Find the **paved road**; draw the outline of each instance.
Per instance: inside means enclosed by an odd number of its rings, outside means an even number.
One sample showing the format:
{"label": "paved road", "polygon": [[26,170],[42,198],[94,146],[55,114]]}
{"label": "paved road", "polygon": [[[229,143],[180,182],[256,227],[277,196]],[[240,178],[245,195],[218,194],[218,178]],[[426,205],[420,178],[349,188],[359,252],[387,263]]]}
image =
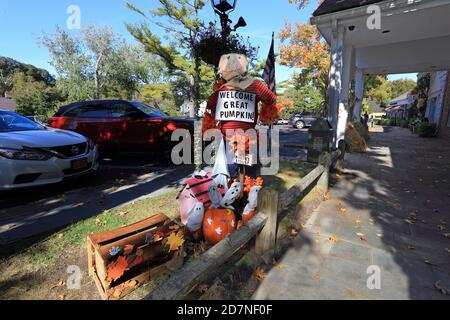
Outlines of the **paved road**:
{"label": "paved road", "polygon": [[[137,154],[139,155],[119,155],[110,159],[102,158],[99,173],[55,185],[0,193],[0,243],[13,241],[62,227],[73,222],[94,216],[104,211],[127,203],[143,196],[153,195],[173,187],[178,187],[181,180],[188,176],[193,170],[192,166],[175,167],[159,162],[154,162],[159,156]],[[307,134],[305,130],[292,129],[285,126],[280,126],[280,144],[300,145],[306,144]],[[292,147],[281,149],[281,156],[304,159],[306,154],[304,148]]]}
{"label": "paved road", "polygon": [[351,154],[346,156],[347,169],[335,180],[335,184],[330,191],[330,200],[322,203],[289,249],[279,260],[283,268],[273,268],[259,287],[253,298],[260,299],[435,299],[450,299],[449,295],[442,294],[438,289],[450,291],[450,240],[448,236],[450,229],[450,168],[447,163],[450,156],[450,146],[437,139],[422,139],[410,133],[408,129],[392,128],[387,132],[373,133],[370,148],[366,154]]}

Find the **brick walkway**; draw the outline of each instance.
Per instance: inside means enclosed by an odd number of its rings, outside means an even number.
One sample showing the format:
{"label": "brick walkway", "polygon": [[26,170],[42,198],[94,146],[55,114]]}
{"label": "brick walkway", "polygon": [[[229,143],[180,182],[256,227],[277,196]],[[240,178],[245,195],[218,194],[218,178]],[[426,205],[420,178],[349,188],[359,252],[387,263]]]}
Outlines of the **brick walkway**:
{"label": "brick walkway", "polygon": [[[254,299],[450,299],[450,238],[446,237],[450,230],[450,142],[437,139],[422,139],[401,128],[388,128],[383,132],[372,132],[369,151],[364,154],[350,154],[346,156],[346,170],[335,178],[329,200],[321,204],[291,247],[279,261],[282,267],[271,269],[255,294]],[[367,282],[370,275],[366,272],[370,266],[377,266],[381,273],[381,289],[368,289]],[[435,286],[448,289],[448,295],[444,295]]]}

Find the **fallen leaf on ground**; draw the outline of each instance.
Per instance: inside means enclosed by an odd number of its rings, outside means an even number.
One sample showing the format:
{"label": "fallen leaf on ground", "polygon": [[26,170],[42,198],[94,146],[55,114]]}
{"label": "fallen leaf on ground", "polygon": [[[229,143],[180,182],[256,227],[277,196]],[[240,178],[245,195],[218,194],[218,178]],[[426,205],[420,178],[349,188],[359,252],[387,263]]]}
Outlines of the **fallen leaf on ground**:
{"label": "fallen leaf on ground", "polygon": [[119,214],[117,215],[122,217],[128,214],[128,211],[122,211],[118,213]]}
{"label": "fallen leaf on ground", "polygon": [[183,231],[182,233],[181,231],[177,233],[178,234],[172,233],[167,240],[167,244],[169,245],[169,251],[176,251],[185,243]]}
{"label": "fallen leaf on ground", "polygon": [[194,257],[198,257],[204,253],[209,249],[209,246],[207,242],[206,241],[202,241],[202,242],[195,244],[194,243],[193,252]]}
{"label": "fallen leaf on ground", "polygon": [[336,243],[337,241],[337,237],[335,236],[333,236],[329,238],[328,241],[332,243]]}
{"label": "fallen leaf on ground", "polygon": [[435,266],[435,264],[434,264],[427,259],[423,261],[425,262],[423,263],[433,266]]}
{"label": "fallen leaf on ground", "polygon": [[293,238],[297,237],[299,232],[297,232],[299,231],[295,229],[291,229],[291,237]]}
{"label": "fallen leaf on ground", "polygon": [[313,276],[313,279],[318,281],[319,279],[320,281],[321,277],[319,274],[317,274]]}
{"label": "fallen leaf on ground", "polygon": [[95,219],[97,220],[95,222],[98,227],[103,227],[107,225],[99,219]]}
{"label": "fallen leaf on ground", "polygon": [[276,268],[282,270],[280,269],[284,269],[284,265],[280,263],[276,263],[275,266]]}
{"label": "fallen leaf on ground", "polygon": [[[392,204],[391,207],[395,209],[400,209],[401,207],[401,205],[396,203],[394,204]],[[407,192],[409,192],[408,190]]]}
{"label": "fallen leaf on ground", "polygon": [[261,281],[265,279],[266,275],[266,274],[263,268],[259,267],[257,267],[255,271],[255,276],[258,281]]}
{"label": "fallen leaf on ground", "polygon": [[63,287],[67,284],[66,283],[64,280],[60,280],[56,285],[51,288],[51,289]]}
{"label": "fallen leaf on ground", "polygon": [[56,235],[57,239],[62,239],[64,236],[64,234],[62,233],[60,233]]}
{"label": "fallen leaf on ground", "polygon": [[117,280],[123,276],[128,267],[128,263],[126,258],[122,256],[121,255],[118,259],[107,268],[107,279],[112,281],[116,281]]}
{"label": "fallen leaf on ground", "polygon": [[63,294],[58,296],[58,300],[62,300],[60,301],[65,300],[65,296],[66,298],[65,294]]}
{"label": "fallen leaf on ground", "polygon": [[323,201],[327,201],[331,200],[331,196],[328,192],[325,196],[324,194]]}
{"label": "fallen leaf on ground", "polygon": [[367,239],[365,235],[366,234],[361,233],[357,233],[357,235],[360,239],[362,241],[367,241]]}
{"label": "fallen leaf on ground", "polygon": [[356,221],[355,219],[355,224],[358,225],[362,223],[361,219],[359,218],[361,217],[357,217]]}
{"label": "fallen leaf on ground", "polygon": [[207,292],[209,288],[209,286],[205,284],[199,284],[195,286],[194,291],[202,294]]}
{"label": "fallen leaf on ground", "polygon": [[434,287],[444,295],[448,295],[450,294],[450,290],[442,286],[441,285],[441,280],[440,280],[435,283],[434,282]]}
{"label": "fallen leaf on ground", "polygon": [[341,213],[345,213],[349,210],[347,208],[343,207],[341,207],[340,210]]}

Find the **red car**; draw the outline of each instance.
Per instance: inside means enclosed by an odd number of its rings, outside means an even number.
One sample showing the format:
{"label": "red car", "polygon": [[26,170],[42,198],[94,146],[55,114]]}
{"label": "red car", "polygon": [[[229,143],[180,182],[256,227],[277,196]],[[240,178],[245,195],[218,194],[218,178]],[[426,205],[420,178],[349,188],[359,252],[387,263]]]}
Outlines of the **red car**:
{"label": "red car", "polygon": [[98,147],[100,151],[119,152],[161,151],[168,156],[174,144],[171,140],[172,132],[177,129],[188,129],[193,134],[195,120],[181,117],[169,117],[158,109],[139,102],[119,100],[95,100],[97,101],[79,102],[63,106],[58,111],[48,122],[50,127],[74,131],[90,138]]}

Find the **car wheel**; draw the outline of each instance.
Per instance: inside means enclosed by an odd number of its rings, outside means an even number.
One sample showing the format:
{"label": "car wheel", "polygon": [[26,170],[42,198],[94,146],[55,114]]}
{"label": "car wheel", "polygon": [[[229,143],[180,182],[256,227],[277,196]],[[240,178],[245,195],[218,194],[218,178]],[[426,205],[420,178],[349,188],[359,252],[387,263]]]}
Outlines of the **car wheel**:
{"label": "car wheel", "polygon": [[302,121],[298,121],[297,123],[296,121],[295,127],[298,129],[304,129],[305,127],[305,123]]}

